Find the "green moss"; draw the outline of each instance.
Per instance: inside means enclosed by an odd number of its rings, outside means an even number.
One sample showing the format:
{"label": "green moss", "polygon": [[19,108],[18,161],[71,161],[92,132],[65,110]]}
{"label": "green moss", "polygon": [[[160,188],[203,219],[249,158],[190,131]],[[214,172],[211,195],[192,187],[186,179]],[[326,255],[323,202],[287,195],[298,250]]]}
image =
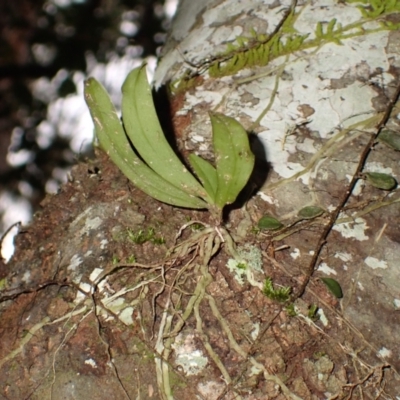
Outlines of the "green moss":
{"label": "green moss", "polygon": [[195,223],[191,225],[191,230],[195,232],[197,231],[201,231],[205,229],[205,226],[199,223]]}
{"label": "green moss", "polygon": [[130,240],[136,244],[143,244],[149,241],[155,244],[164,244],[165,240],[163,236],[157,236],[155,232],[155,229],[150,227],[146,230],[144,230],[140,229],[139,231],[135,232],[131,229],[127,229],[127,235]]}
{"label": "green moss", "polygon": [[7,281],[6,278],[4,278],[0,280],[0,291],[5,289],[6,285],[7,285]]}
{"label": "green moss", "polygon": [[180,376],[172,370],[170,370],[170,374],[169,378],[170,380],[170,384],[172,391],[179,389],[184,389],[188,386],[187,385],[182,379],[181,376]]}
{"label": "green moss", "polygon": [[313,355],[314,359],[318,360],[319,359],[325,356],[326,356],[326,352],[324,351],[316,351]]}
{"label": "green moss", "polygon": [[291,288],[289,287],[281,287],[277,289],[273,286],[272,279],[268,277],[265,281],[263,291],[264,295],[269,298],[273,300],[275,300],[279,302],[284,302],[288,300],[291,292]]}
{"label": "green moss", "polygon": [[136,362],[140,365],[146,365],[148,364],[151,369],[154,365],[155,354],[150,349],[144,342],[137,337],[134,338],[133,337],[129,347],[131,352],[133,355],[137,360]]}
{"label": "green moss", "polygon": [[198,84],[197,81],[197,76],[193,77],[194,76],[190,76],[190,74],[189,70],[187,70],[182,77],[176,80],[172,81],[169,85],[169,91],[174,95],[176,95],[182,92],[185,92],[191,88],[196,86]]}
{"label": "green moss", "polygon": [[294,303],[289,304],[286,308],[287,315],[291,317],[295,317],[297,314],[297,312],[296,312]]}
{"label": "green moss", "polygon": [[127,263],[132,264],[136,262],[136,258],[134,254],[131,254],[127,259]]}

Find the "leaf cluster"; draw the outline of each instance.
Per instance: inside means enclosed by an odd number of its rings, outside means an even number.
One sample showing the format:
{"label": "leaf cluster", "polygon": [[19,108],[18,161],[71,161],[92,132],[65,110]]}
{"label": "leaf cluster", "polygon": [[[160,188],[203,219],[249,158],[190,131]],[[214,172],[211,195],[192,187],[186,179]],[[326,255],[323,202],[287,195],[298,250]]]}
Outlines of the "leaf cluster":
{"label": "leaf cluster", "polygon": [[150,86],[147,80],[145,64],[129,73],[122,87],[122,123],[106,90],[96,79],[90,77],[85,83],[85,99],[94,122],[96,135],[100,145],[124,174],[141,190],[155,199],[175,206],[198,209],[208,209],[220,220],[223,207],[227,204],[233,203],[240,192],[246,184],[254,168],[254,156],[250,148],[247,132],[236,120],[222,114],[210,113],[213,136],[213,143],[215,155],[215,165],[194,154],[190,154],[189,161],[198,179],[190,172],[171,148],[163,132],[155,110]]}

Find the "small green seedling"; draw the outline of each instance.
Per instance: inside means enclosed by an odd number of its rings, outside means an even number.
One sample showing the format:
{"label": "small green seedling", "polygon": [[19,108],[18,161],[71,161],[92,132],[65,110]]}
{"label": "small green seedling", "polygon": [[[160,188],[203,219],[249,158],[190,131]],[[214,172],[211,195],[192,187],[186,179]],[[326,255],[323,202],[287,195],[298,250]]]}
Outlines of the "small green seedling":
{"label": "small green seedling", "polygon": [[317,360],[321,358],[326,356],[326,352],[324,351],[316,351],[313,355],[314,359],[318,359]]}
{"label": "small green seedling", "polygon": [[190,225],[191,230],[195,232],[204,230],[205,228],[206,227],[202,224],[198,223],[192,223],[194,224]]}
{"label": "small green seedling", "polygon": [[277,289],[274,286],[270,277],[269,277],[265,280],[264,285],[263,292],[265,296],[273,300],[284,303],[288,300],[291,292],[291,288],[289,287],[281,287]]}
{"label": "small green seedling", "polygon": [[238,263],[236,266],[236,268],[243,270],[246,270],[247,268],[247,264],[242,262],[243,263]]}
{"label": "small green seedling", "polygon": [[119,258],[115,255],[112,256],[112,261],[113,265],[115,265],[119,263]]}
{"label": "small green seedling", "polygon": [[309,318],[314,321],[317,320],[318,320],[318,313],[317,315],[318,310],[318,306],[315,304],[311,304],[308,310],[308,318]]}
{"label": "small green seedling", "polygon": [[134,254],[131,254],[127,259],[127,263],[131,264],[136,263],[136,258]]}
{"label": "small green seedling", "polygon": [[95,132],[100,145],[119,168],[139,189],[159,201],[176,206],[197,209],[209,209],[217,220],[221,220],[224,205],[233,203],[247,182],[254,168],[254,156],[250,148],[248,136],[243,127],[234,119],[219,113],[210,113],[213,135],[213,143],[215,155],[215,166],[195,154],[190,154],[189,161],[199,181],[185,167],[170,146],[163,132],[155,110],[150,86],[147,80],[145,64],[129,73],[122,87],[122,124],[105,88],[92,77],[85,82],[85,99],[90,111],[95,127]]}
{"label": "small green seedling", "polygon": [[127,229],[127,234],[129,239],[136,244],[143,244],[149,241],[155,244],[163,244],[165,243],[165,239],[161,236],[161,237],[156,236],[154,228],[150,228],[146,231],[144,230],[140,230],[136,232],[135,232],[130,229]]}
{"label": "small green seedling", "polygon": [[289,317],[293,317],[297,316],[297,312],[296,312],[294,303],[291,303],[286,306],[286,311]]}

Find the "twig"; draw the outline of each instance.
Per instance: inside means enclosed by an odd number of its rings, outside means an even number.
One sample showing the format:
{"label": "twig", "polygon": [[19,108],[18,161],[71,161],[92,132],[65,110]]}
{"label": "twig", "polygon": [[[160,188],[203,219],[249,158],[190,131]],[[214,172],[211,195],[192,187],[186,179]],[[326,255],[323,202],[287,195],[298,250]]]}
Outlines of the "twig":
{"label": "twig", "polygon": [[360,178],[360,174],[370,153],[379,134],[389,119],[394,107],[400,96],[400,82],[395,93],[388,106],[381,120],[377,125],[375,134],[372,134],[370,139],[367,145],[364,149],[361,155],[357,168],[347,189],[340,200],[338,205],[332,213],[330,214],[329,221],[325,227],[314,251],[314,254],[306,272],[306,276],[303,282],[299,288],[291,297],[292,302],[303,295],[317,264],[321,252],[333,227],[335,224],[341,211],[351,196],[357,182]]}

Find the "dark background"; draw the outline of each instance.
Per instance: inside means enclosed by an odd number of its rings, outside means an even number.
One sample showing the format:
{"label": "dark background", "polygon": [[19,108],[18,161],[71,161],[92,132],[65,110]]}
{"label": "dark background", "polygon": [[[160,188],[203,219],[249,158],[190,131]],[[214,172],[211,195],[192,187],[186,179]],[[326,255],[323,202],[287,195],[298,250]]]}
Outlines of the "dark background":
{"label": "dark background", "polygon": [[[49,146],[45,148],[38,146],[36,127],[45,119],[50,101],[39,99],[32,94],[35,81],[45,78],[50,81],[63,70],[62,79],[58,79],[56,96],[64,97],[76,92],[75,82],[70,77],[77,71],[87,72],[87,56],[99,62],[106,63],[112,58],[126,56],[129,46],[137,46],[140,57],[156,55],[165,38],[170,21],[164,7],[167,0],[65,0],[61,1],[1,0],[0,5],[0,195],[6,193],[16,199],[23,197],[28,198],[34,212],[45,195],[45,186],[49,179],[54,179],[54,168],[66,169],[75,163],[78,157],[85,157],[91,149],[83,148],[83,154],[74,154],[70,148],[70,139],[57,135],[52,138]],[[27,161],[17,166],[10,165],[7,161],[7,154],[19,152],[24,149],[30,153]],[[130,33],[120,27],[123,22],[138,29]],[[0,221],[0,233],[8,228]],[[0,210],[1,218],[4,213],[4,205]]]}

